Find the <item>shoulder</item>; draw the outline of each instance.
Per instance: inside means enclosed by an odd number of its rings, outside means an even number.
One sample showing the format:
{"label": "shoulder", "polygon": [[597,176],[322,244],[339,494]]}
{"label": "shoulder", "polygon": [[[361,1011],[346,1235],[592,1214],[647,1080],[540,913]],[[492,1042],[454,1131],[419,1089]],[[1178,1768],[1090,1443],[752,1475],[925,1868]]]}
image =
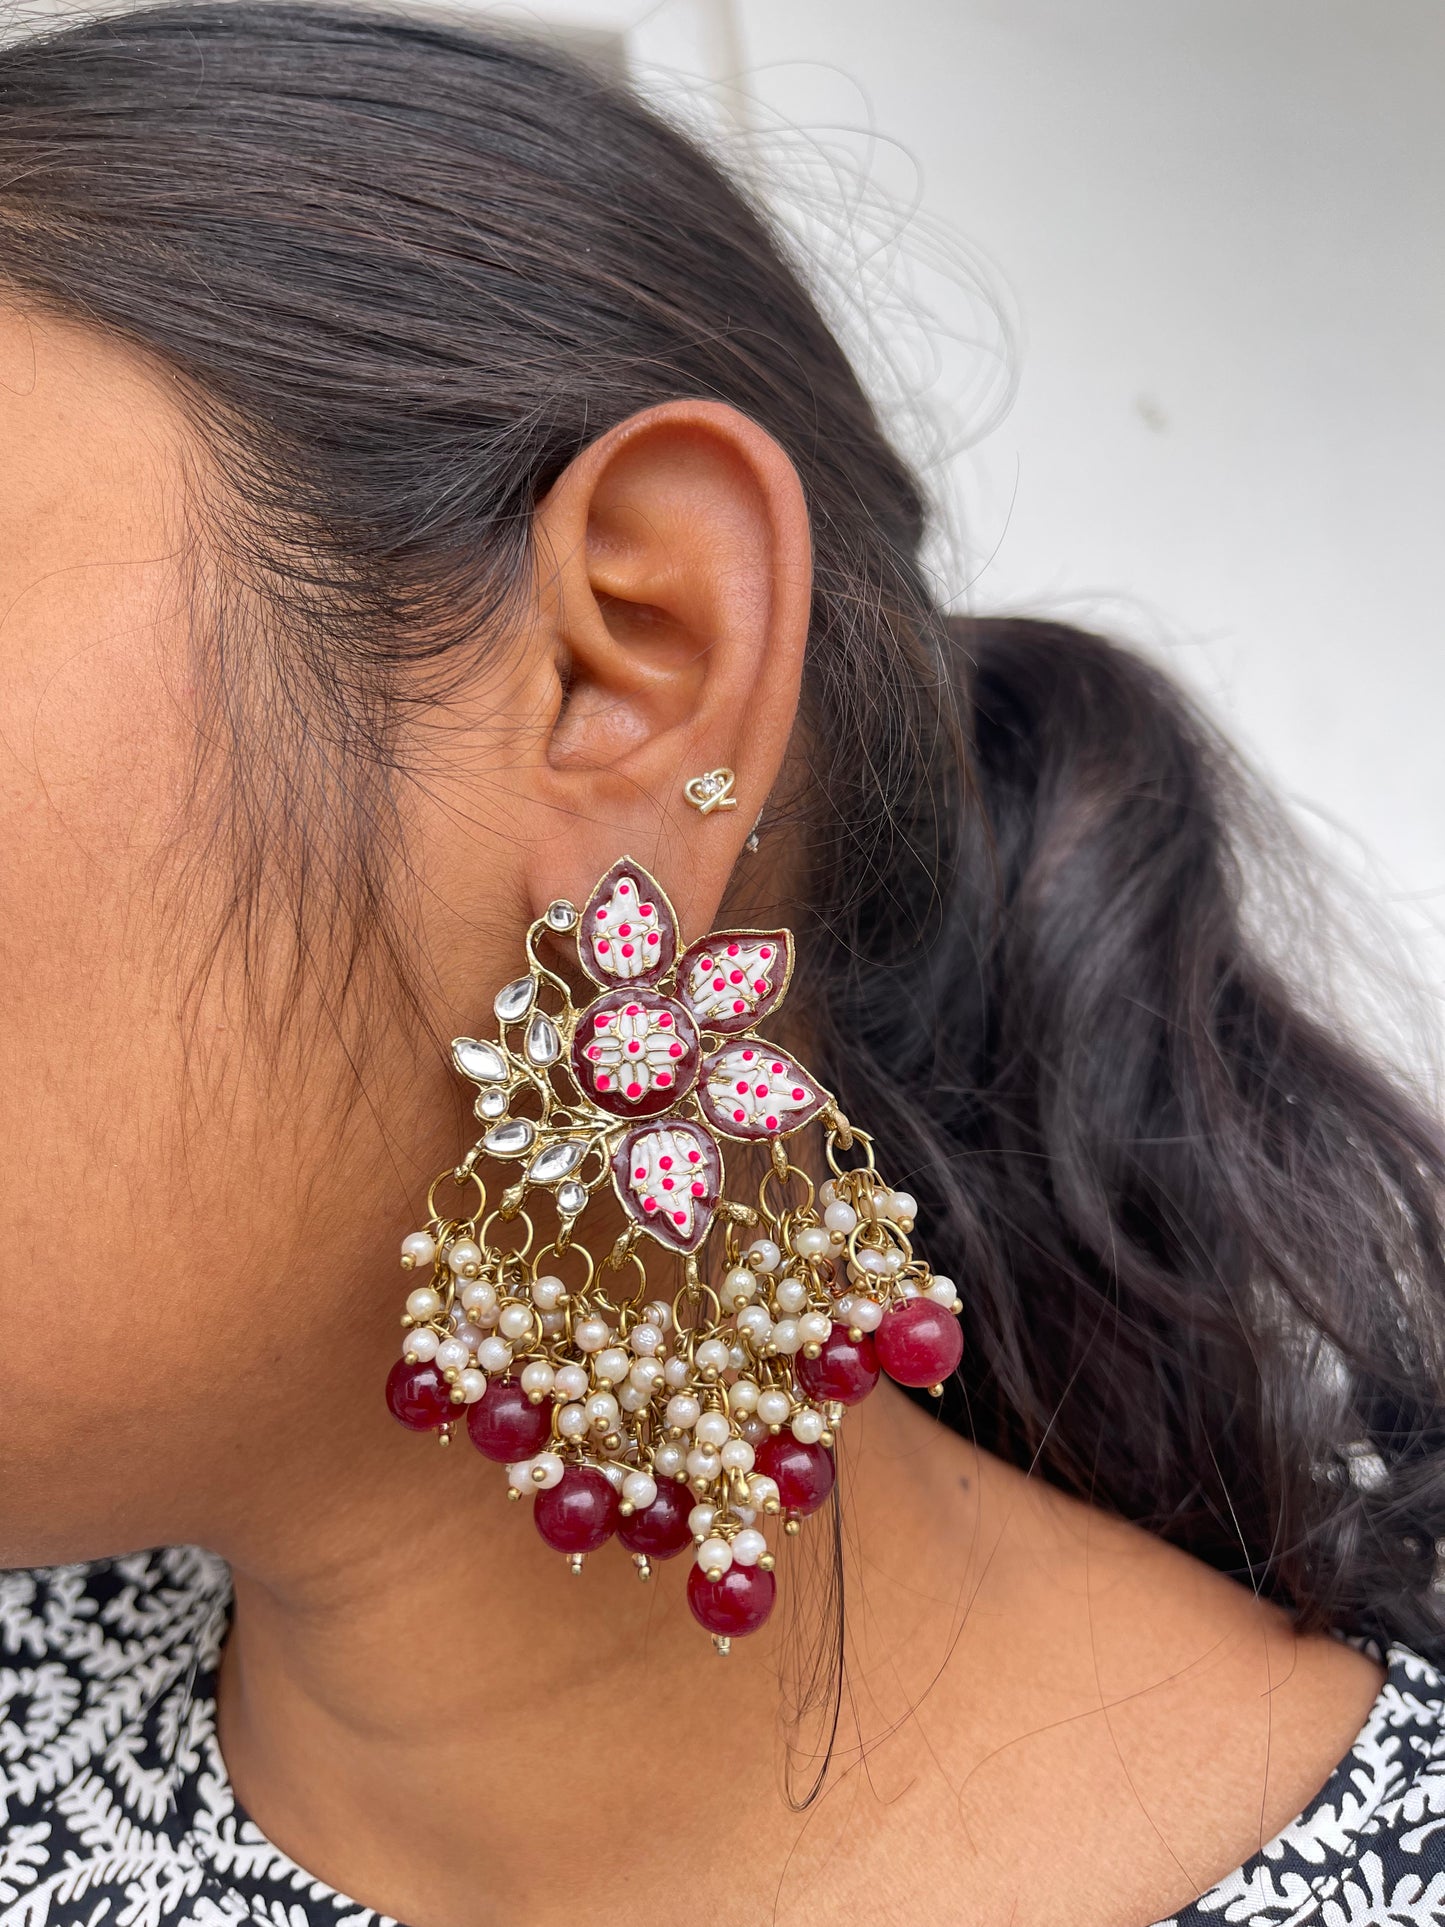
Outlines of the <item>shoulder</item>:
{"label": "shoulder", "polygon": [[223,1563],[193,1548],[143,1553],[96,1564],[0,1573],[0,1927],[57,1927],[62,1921],[107,1917],[110,1902],[156,1892],[167,1882],[188,1885],[186,1854],[172,1822],[176,1776],[183,1772],[193,1685],[197,1672],[209,1664],[225,1620],[230,1578]]}
{"label": "shoulder", "polygon": [[1353,1745],[1312,1800],[1250,1859],[1163,1926],[1204,1927],[1211,1922],[1248,1920],[1255,1927],[1291,1927],[1296,1920],[1399,1922],[1402,1927],[1445,1921],[1445,1675],[1420,1656],[1398,1645],[1388,1651],[1386,1676]]}

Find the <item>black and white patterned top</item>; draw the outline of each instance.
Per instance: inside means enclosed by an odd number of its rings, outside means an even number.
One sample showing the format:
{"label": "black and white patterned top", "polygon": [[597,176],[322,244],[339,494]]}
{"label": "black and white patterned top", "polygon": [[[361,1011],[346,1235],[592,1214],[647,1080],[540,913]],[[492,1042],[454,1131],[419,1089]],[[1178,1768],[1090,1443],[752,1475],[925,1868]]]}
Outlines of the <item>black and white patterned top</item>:
{"label": "black and white patterned top", "polygon": [[[394,1923],[312,1878],[269,1842],[236,1803],[215,1740],[214,1672],[230,1614],[230,1577],[221,1561],[193,1549],[172,1549],[90,1565],[0,1574],[0,1927],[220,1927],[235,1922],[291,1927],[394,1927]],[[1388,1677],[1357,1742],[1304,1813],[1249,1861],[1161,1927],[1445,1927],[1445,1678],[1419,1657],[1397,1647],[1388,1654]]]}

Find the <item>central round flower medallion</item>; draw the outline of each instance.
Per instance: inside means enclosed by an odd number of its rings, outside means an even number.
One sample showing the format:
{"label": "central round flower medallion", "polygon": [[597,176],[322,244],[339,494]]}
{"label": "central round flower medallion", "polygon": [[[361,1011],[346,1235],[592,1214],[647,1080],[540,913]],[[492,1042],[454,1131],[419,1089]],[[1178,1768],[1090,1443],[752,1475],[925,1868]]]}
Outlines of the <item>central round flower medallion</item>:
{"label": "central round flower medallion", "polygon": [[699,1036],[693,1020],[683,1005],[649,991],[618,991],[598,999],[582,1013],[572,1047],[572,1070],[583,1093],[604,1112],[624,1118],[650,1117],[674,1106],[694,1087],[700,1064]]}

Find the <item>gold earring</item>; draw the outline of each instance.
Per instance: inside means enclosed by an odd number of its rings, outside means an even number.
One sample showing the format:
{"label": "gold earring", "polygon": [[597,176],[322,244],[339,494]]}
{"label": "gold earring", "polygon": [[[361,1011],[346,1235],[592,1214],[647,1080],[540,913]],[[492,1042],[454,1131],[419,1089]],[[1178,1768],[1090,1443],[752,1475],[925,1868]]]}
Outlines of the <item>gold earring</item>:
{"label": "gold earring", "polygon": [[[785,1534],[828,1499],[836,1480],[832,1448],[846,1410],[874,1389],[881,1369],[902,1384],[941,1392],[964,1350],[956,1290],[913,1253],[914,1198],[879,1179],[870,1139],[791,1055],[756,1034],[787,993],[794,951],[789,931],[717,931],[683,948],[675,913],[657,882],[627,857],[603,876],[583,909],[555,901],[526,933],[527,971],[494,996],[495,1037],[454,1039],[452,1061],[474,1086],[482,1136],[429,1191],[426,1226],[402,1240],[402,1267],[426,1274],[406,1298],[402,1351],[386,1382],[387,1405],[404,1426],[450,1438],[459,1419],[482,1456],[506,1465],[510,1497],[534,1496],[536,1528],[574,1569],[615,1534],[641,1574],[693,1543],[687,1602],[720,1651],[767,1620],[777,1592],[766,1522],[781,1515]],[[725,1147],[767,1147],[767,1168],[749,1202],[726,1196]],[[629,1227],[599,1255],[578,1236],[590,1201],[610,1192]],[[566,937],[597,992],[580,1009],[537,947]],[[819,1188],[790,1156],[786,1140],[816,1121],[832,1177]],[[480,1168],[489,1159],[521,1166],[492,1209]]]}
{"label": "gold earring", "polygon": [[684,786],[684,794],[688,802],[703,815],[719,811],[729,811],[738,808],[738,800],[732,793],[736,778],[731,768],[722,767],[690,779]]}

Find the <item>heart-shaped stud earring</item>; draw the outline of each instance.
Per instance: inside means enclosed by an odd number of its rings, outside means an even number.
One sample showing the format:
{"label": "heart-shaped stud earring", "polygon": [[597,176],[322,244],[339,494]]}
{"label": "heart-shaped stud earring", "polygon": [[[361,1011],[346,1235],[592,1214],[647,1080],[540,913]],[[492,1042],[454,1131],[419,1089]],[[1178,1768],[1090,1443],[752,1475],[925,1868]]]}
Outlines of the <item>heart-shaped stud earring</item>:
{"label": "heart-shaped stud earring", "polygon": [[732,795],[736,775],[730,768],[722,767],[693,778],[684,785],[684,794],[688,802],[703,815],[738,808],[738,799]]}

